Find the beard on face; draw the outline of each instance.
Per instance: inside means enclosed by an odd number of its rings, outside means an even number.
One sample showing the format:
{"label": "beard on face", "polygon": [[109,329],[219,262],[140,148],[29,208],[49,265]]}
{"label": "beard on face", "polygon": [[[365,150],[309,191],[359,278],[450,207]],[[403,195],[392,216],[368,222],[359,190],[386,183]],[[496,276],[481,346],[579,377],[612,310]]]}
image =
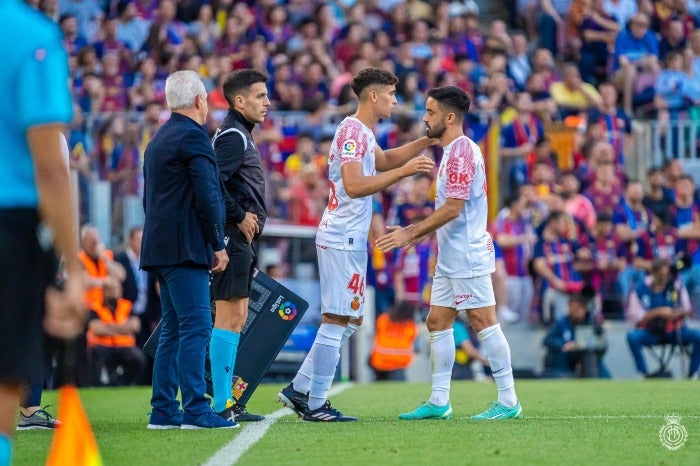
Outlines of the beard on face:
{"label": "beard on face", "polygon": [[440,126],[431,127],[426,124],[426,133],[428,137],[433,138],[441,138],[444,134],[446,130],[446,124],[445,126],[443,122]]}

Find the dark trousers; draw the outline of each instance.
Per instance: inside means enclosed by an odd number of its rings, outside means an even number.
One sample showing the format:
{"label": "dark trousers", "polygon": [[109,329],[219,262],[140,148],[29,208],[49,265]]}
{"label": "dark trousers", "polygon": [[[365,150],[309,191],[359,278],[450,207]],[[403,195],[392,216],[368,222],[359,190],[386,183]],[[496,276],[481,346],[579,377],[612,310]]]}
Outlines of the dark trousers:
{"label": "dark trousers", "polygon": [[[139,381],[146,364],[146,358],[140,348],[134,347],[112,347],[97,345],[89,348],[89,356],[91,364],[92,379],[93,385],[98,386],[102,385],[101,380],[102,369],[105,367],[110,375],[109,385],[132,385]],[[120,365],[124,371],[123,377],[115,377],[114,372]]]}
{"label": "dark trousers", "polygon": [[675,332],[666,333],[662,335],[655,334],[646,329],[637,329],[630,332],[627,335],[628,344],[633,356],[637,370],[642,374],[647,374],[647,366],[644,358],[643,351],[643,346],[652,346],[662,344],[675,344],[680,343],[684,345],[690,344],[692,347],[691,357],[688,376],[692,376],[700,366],[700,331],[684,327],[678,329],[679,335]]}
{"label": "dark trousers", "polygon": [[165,415],[173,415],[179,411],[179,404],[176,398],[179,386],[181,392],[183,409],[186,413],[195,417],[211,410],[210,402],[205,396],[206,384],[204,374],[206,349],[210,339],[212,328],[209,294],[209,272],[206,267],[184,266],[175,267],[158,267],[155,273],[161,288],[162,327],[154,362],[153,374],[152,407]]}

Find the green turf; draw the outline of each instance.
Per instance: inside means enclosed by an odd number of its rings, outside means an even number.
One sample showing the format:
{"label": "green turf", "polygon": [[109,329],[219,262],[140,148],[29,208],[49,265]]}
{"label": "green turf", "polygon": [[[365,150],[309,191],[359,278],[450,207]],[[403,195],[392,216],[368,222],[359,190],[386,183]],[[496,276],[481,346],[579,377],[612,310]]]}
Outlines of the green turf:
{"label": "green turf", "polygon": [[[489,383],[453,382],[452,399],[454,418],[450,421],[398,421],[397,414],[414,408],[428,395],[429,387],[425,384],[386,383],[355,386],[332,398],[334,404],[347,414],[360,416],[361,422],[342,424],[314,424],[301,422],[293,415],[282,417],[238,463],[246,465],[327,464],[331,465],[356,464],[360,465],[409,464],[423,465],[464,464],[593,464],[606,465],[629,464],[700,464],[700,385],[691,381],[643,381],[613,382],[577,381],[519,381],[517,386],[526,419],[511,421],[474,422],[468,418],[486,407],[485,402],[495,397],[495,386]],[[91,420],[105,465],[190,465],[201,464],[241,431],[146,431],[149,391],[145,389],[81,389],[81,398]],[[52,434],[46,431],[29,431],[16,434],[15,464],[19,466],[43,464]],[[689,435],[685,446],[674,452],[660,445],[658,431],[666,422],[663,415],[678,412]],[[281,384],[260,386],[248,407],[253,412],[271,413],[279,408],[275,395]],[[45,392],[44,403],[55,403],[55,392]]]}

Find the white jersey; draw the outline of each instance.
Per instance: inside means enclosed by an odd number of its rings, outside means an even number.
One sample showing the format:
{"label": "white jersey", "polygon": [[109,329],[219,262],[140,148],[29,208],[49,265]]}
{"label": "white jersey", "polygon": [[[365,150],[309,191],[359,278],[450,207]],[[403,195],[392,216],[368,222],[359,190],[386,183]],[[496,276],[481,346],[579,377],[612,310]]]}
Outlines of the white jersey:
{"label": "white jersey", "polygon": [[376,140],[372,131],[356,118],[347,116],[338,126],[330,151],[328,164],[330,192],[328,204],[325,210],[316,235],[316,244],[327,247],[343,250],[365,250],[372,216],[372,197],[368,196],[352,199],[347,195],[342,178],[341,167],[347,163],[358,162],[362,164],[362,176],[375,176],[375,156]]}
{"label": "white jersey", "polygon": [[492,239],[487,230],[487,204],[486,179],[483,155],[478,145],[464,135],[445,145],[436,183],[436,209],[440,208],[449,198],[466,200],[464,206],[458,217],[437,230],[438,254],[436,273],[451,278],[471,278],[490,274],[495,271],[495,257]]}

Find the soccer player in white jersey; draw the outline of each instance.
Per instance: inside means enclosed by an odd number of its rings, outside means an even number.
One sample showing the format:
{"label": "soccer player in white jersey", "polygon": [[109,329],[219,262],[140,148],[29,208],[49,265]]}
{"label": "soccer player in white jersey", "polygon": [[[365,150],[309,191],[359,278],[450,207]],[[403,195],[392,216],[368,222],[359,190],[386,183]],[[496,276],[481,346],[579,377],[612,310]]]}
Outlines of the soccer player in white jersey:
{"label": "soccer player in white jersey", "polygon": [[436,209],[433,214],[413,227],[397,228],[377,240],[377,246],[385,251],[412,244],[433,231],[437,231],[438,257],[432,288],[431,304],[426,323],[430,334],[431,348],[432,392],[429,399],[412,412],[401,414],[398,418],[406,420],[433,419],[450,419],[452,415],[449,394],[452,369],[455,358],[455,347],[452,325],[459,311],[466,310],[471,325],[478,334],[483,352],[488,359],[498,390],[498,399],[485,411],[471,419],[505,419],[521,417],[522,409],[515,393],[509,345],[497,320],[491,274],[495,269],[495,258],[493,242],[487,230],[487,200],[484,161],[479,147],[463,134],[463,121],[470,105],[469,96],[457,86],[448,86],[429,90],[424,118],[428,137],[439,138],[443,151],[443,157],[438,171]]}
{"label": "soccer player in white jersey", "polygon": [[367,263],[367,242],[372,212],[371,196],[404,178],[419,172],[431,173],[435,165],[432,159],[418,153],[437,142],[435,138],[423,137],[401,147],[384,151],[377,145],[372,129],[380,119],[389,118],[397,101],[395,86],[398,80],[392,73],[368,67],[357,74],[350,85],[358,98],[358,108],[356,113],[342,121],[336,131],[329,155],[329,201],[318,229],[316,239],[321,291],[322,322],[311,349],[292,382],[279,392],[279,400],[291,408],[306,421],[321,422],[354,421],[358,418],[346,416],[331,406],[327,397],[339,361],[341,344],[361,325]]}

